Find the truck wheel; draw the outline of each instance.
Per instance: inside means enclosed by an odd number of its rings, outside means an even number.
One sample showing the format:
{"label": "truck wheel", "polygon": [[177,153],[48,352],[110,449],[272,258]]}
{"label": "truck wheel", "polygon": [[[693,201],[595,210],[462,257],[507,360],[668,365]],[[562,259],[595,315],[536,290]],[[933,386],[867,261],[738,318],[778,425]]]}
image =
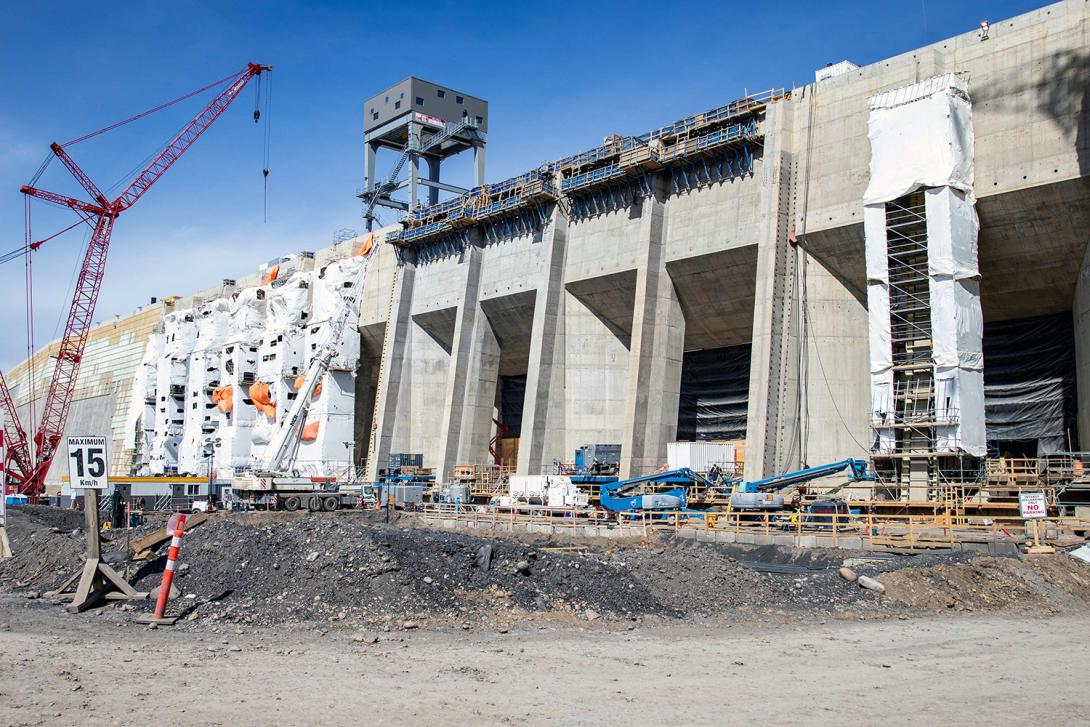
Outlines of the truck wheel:
{"label": "truck wheel", "polygon": [[326,512],[332,512],[338,509],[339,503],[337,497],[325,497],[322,501],[322,509]]}
{"label": "truck wheel", "polygon": [[306,501],[307,507],[310,512],[322,512],[322,498],[317,495],[313,495],[308,497]]}
{"label": "truck wheel", "polygon": [[299,497],[295,496],[290,496],[285,499],[283,505],[284,509],[288,511],[297,511],[300,507],[301,503]]}

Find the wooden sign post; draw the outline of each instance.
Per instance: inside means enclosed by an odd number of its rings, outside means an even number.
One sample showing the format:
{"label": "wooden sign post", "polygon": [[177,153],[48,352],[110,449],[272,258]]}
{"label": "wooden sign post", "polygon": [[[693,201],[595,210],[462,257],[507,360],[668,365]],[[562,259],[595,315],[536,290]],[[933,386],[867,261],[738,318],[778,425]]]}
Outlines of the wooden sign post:
{"label": "wooden sign post", "polygon": [[101,559],[100,520],[99,515],[98,492],[107,488],[106,446],[105,437],[68,437],[70,483],[75,488],[82,488],[84,493],[85,526],[87,542],[85,561],[83,567],[69,578],[57,589],[47,594],[52,597],[69,598],[73,600],[65,609],[72,613],[78,613],[94,607],[104,600],[146,600],[148,592],[138,592],[119,574]]}

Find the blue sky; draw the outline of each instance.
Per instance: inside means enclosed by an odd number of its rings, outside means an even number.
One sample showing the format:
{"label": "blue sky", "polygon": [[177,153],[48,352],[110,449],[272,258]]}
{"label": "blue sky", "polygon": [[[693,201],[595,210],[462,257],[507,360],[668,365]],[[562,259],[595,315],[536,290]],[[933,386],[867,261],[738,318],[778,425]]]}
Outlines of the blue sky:
{"label": "blue sky", "polygon": [[[355,190],[362,182],[362,101],[409,74],[444,84],[489,100],[488,179],[497,181],[554,158],[597,145],[606,133],[638,133],[760,89],[807,83],[817,67],[847,58],[862,65],[976,28],[981,19],[997,20],[1041,6],[1042,2],[1026,0],[755,2],[418,3],[368,2],[36,2],[7,3],[0,38],[0,254],[23,244],[23,200],[17,189],[34,174],[53,141],[66,141],[221,78],[251,60],[274,64],[267,223],[262,220],[262,131],[252,123],[253,93],[249,90],[116,226],[97,321],[130,311],[154,296],[184,294],[251,271],[274,255],[328,245],[338,228],[363,228]],[[106,136],[71,148],[72,155],[101,186],[110,185],[168,139],[202,104],[180,105]],[[45,245],[35,256],[35,320],[39,345],[60,334],[83,233],[74,231]],[[0,265],[0,366],[7,370],[25,355],[23,264],[19,261]],[[65,212],[37,204],[33,210],[38,240],[72,222]],[[78,192],[59,163],[53,164],[38,186],[68,193]]]}

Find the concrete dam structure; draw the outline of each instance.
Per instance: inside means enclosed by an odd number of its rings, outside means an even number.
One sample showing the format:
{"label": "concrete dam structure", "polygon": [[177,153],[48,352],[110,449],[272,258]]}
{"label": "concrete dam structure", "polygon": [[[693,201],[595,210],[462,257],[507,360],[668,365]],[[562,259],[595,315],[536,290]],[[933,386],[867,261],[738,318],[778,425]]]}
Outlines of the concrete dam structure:
{"label": "concrete dam structure", "polygon": [[[1090,2],[1068,0],[863,67],[842,63],[805,87],[753,94],[635,136],[609,135],[603,145],[506,180],[440,198],[438,171],[422,180],[412,160],[412,189],[427,186],[426,205],[405,204],[405,221],[374,231],[375,251],[360,294],[358,366],[337,386],[354,412],[354,442],[330,441],[323,456],[362,464],[373,481],[393,453],[419,453],[441,482],[457,465],[492,462],[499,440],[517,440],[509,462],[519,474],[542,474],[586,443],[619,443],[622,477],[663,467],[668,443],[680,440],[743,440],[746,477],[763,476],[848,457],[881,458],[892,497],[934,498],[937,472],[954,460],[1005,452],[1029,454],[1090,449],[1090,139]],[[68,432],[110,434],[116,474],[162,458],[143,411],[145,350],[131,344],[111,360],[109,374],[85,364]],[[483,177],[483,110],[444,127],[410,119],[408,142],[421,158],[472,148]],[[211,290],[142,309],[131,318],[146,342],[156,319],[234,299],[248,288],[275,289],[264,271]],[[277,259],[281,274],[313,274],[356,253],[362,238],[316,252]],[[893,171],[909,177],[893,196],[873,197],[867,188]],[[29,399],[29,367],[24,363],[9,376],[21,406]],[[188,452],[201,452],[200,429],[176,424]],[[876,138],[922,167],[913,177],[904,159],[877,154]],[[289,398],[292,372],[278,371],[276,391]],[[923,107],[939,109],[932,125],[911,123]],[[48,380],[47,350],[34,367],[35,379]],[[219,462],[212,453],[217,478],[240,462]],[[375,186],[373,149],[368,149],[368,185]],[[236,396],[234,411],[253,405]],[[940,252],[948,236],[956,252]],[[939,263],[954,259],[956,274]]]}

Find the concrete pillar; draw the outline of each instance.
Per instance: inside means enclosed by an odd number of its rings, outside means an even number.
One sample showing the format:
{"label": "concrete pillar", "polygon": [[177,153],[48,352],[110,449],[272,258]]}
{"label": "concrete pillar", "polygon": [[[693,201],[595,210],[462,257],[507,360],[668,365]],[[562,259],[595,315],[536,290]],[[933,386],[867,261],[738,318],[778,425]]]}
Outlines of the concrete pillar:
{"label": "concrete pillar", "polygon": [[624,432],[621,444],[621,477],[627,477],[644,473],[665,463],[667,443],[676,438],[685,324],[684,317],[676,291],[665,265],[664,231],[666,207],[657,191],[643,200],[639,223],[640,262],[638,266],[627,379]]}
{"label": "concrete pillar", "polygon": [[364,178],[364,183],[365,189],[369,190],[373,188],[375,184],[376,146],[370,143],[365,143]]}
{"label": "concrete pillar", "polygon": [[488,445],[493,429],[492,419],[496,416],[496,396],[499,379],[499,368],[501,356],[501,345],[487,316],[478,305],[478,310],[473,318],[464,394],[457,450],[457,463],[487,463],[491,461],[488,455]]}
{"label": "concrete pillar", "polygon": [[[364,189],[370,191],[375,186],[376,160],[376,146],[370,143],[365,143],[364,178]],[[372,231],[374,223],[374,218],[366,218],[366,229],[368,232]]]}
{"label": "concrete pillar", "polygon": [[747,425],[745,477],[752,479],[794,469],[800,464],[801,434],[798,388],[799,367],[797,290],[796,286],[797,250],[788,241],[795,192],[794,185],[795,158],[784,149],[791,146],[785,137],[791,132],[785,121],[788,105],[780,103],[769,108],[765,122],[766,134],[762,160],[758,162],[757,173],[762,178],[761,205],[758,221],[758,252]]}
{"label": "concrete pillar", "polygon": [[812,465],[835,461],[850,456],[866,459],[869,455],[870,379],[868,373],[868,321],[865,292],[844,279],[831,261],[818,260],[800,249],[801,288],[804,292],[805,317],[802,323],[802,400],[799,407],[803,418],[800,452],[801,463]]}
{"label": "concrete pillar", "polygon": [[[470,425],[477,410],[467,411],[468,390],[481,384],[473,377],[484,372],[492,377],[493,385],[486,398],[490,401],[494,395],[494,384],[498,368],[498,344],[479,302],[479,289],[483,254],[479,245],[471,244],[466,247],[462,264],[466,270],[457,313],[448,369],[447,388],[440,427],[439,452],[436,475],[439,481],[445,479],[454,465],[459,463],[459,448],[462,438],[463,427]],[[494,350],[496,362],[482,369],[479,355],[475,361],[474,352],[491,346]]]}
{"label": "concrete pillar", "polygon": [[396,271],[390,295],[390,306],[385,331],[375,398],[375,413],[368,445],[368,457],[366,465],[366,477],[368,481],[377,481],[379,469],[385,468],[391,448],[397,417],[399,401],[402,396],[402,384],[406,369],[406,349],[411,331],[411,307],[416,265],[406,261]]}
{"label": "concrete pillar", "polygon": [[485,184],[485,146],[483,143],[474,146],[474,158],[475,180],[475,186],[480,186]]}
{"label": "concrete pillar", "polygon": [[1076,381],[1078,412],[1078,446],[1081,451],[1090,451],[1090,247],[1087,247],[1082,260],[1079,275],[1077,280],[1072,308],[1074,326],[1076,365],[1077,370]]}
{"label": "concrete pillar", "polygon": [[[418,193],[420,173],[419,156],[415,154],[410,154],[409,179],[409,194],[408,201],[410,214],[413,207],[418,204]],[[421,125],[410,122],[408,125],[408,145],[411,150],[420,147],[420,135]]]}
{"label": "concrete pillar", "polygon": [[563,306],[565,294],[564,275],[567,247],[568,217],[560,205],[555,205],[541,242],[545,247],[545,276],[536,292],[517,470],[519,474],[541,474],[547,454],[546,444],[552,431],[563,427],[562,395],[564,376],[564,333]]}
{"label": "concrete pillar", "polygon": [[[428,180],[434,182],[439,182],[440,178],[441,164],[441,159],[434,157],[429,157],[426,159],[428,168]],[[434,187],[429,186],[428,191],[429,205],[434,205],[438,203],[439,199],[439,189]]]}

